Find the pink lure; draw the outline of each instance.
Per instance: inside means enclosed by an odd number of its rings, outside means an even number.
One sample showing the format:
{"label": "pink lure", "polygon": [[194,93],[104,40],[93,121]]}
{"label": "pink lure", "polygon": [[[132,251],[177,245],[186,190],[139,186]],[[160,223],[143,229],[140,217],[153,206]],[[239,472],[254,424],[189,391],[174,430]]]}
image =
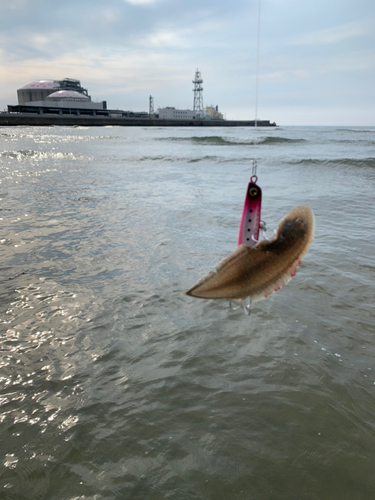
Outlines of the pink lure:
{"label": "pink lure", "polygon": [[261,205],[262,193],[260,188],[253,180],[257,181],[257,176],[252,176],[248,185],[245,199],[241,221],[239,230],[238,245],[242,244],[248,247],[254,247],[258,241],[261,218]]}

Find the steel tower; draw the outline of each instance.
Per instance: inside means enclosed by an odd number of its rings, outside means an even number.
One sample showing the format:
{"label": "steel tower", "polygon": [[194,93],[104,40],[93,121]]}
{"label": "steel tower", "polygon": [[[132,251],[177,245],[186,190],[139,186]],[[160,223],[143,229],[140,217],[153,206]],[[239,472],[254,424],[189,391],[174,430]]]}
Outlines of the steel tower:
{"label": "steel tower", "polygon": [[203,79],[201,78],[201,74],[199,70],[197,68],[195,75],[195,80],[193,80],[194,86],[193,93],[194,91],[194,103],[193,110],[194,110],[196,114],[196,118],[200,118],[201,120],[204,116],[203,103],[203,86],[202,88]]}

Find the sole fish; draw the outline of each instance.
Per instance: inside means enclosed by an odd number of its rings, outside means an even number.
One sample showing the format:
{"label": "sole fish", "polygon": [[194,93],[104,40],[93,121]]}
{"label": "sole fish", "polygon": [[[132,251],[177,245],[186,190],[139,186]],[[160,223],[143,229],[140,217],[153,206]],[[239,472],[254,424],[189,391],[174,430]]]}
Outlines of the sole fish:
{"label": "sole fish", "polygon": [[280,221],[273,239],[260,241],[252,249],[242,244],[216,267],[216,272],[211,272],[201,279],[185,293],[189,296],[206,299],[213,299],[244,300],[249,297],[254,302],[266,298],[286,285],[296,273],[297,269],[308,250],[314,237],[315,219],[312,210],[306,206],[298,206],[293,209]]}

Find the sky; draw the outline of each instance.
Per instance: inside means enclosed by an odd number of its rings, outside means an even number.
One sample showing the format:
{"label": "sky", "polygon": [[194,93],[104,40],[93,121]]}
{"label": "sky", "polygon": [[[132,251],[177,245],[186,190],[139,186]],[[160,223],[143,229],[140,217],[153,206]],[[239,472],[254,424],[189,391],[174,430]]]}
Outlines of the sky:
{"label": "sky", "polygon": [[257,72],[258,0],[0,0],[0,110],[5,110],[8,104],[17,104],[17,89],[36,80],[72,78],[80,80],[94,101],[106,100],[109,109],[148,111],[149,95],[153,95],[155,108],[170,106],[183,109],[193,109],[193,80],[197,69],[202,72],[204,105],[217,105],[227,119],[254,119],[256,106],[256,83],[258,74],[257,118],[273,121],[280,125],[328,125],[375,126],[375,0],[260,0],[259,63]]}

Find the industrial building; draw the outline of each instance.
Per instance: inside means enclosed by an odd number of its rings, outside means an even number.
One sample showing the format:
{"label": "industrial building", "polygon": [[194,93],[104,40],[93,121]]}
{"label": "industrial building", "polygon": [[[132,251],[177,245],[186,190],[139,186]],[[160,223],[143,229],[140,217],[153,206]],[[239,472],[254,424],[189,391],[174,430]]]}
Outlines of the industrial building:
{"label": "industrial building", "polygon": [[[197,70],[193,82],[194,86],[193,90],[194,94],[193,110],[187,109],[178,109],[172,106],[160,108],[154,113],[154,98],[149,96],[149,112],[138,112],[108,109],[106,101],[98,102],[93,102],[87,89],[83,88],[79,80],[68,78],[61,80],[46,79],[35,81],[22,87],[17,90],[18,105],[8,105],[8,113],[0,113],[0,123],[5,124],[34,124],[38,125],[59,124],[69,125],[77,123],[101,126],[106,124],[129,125],[135,126],[144,124],[170,126],[255,126],[255,121],[226,121],[216,106],[203,107],[203,90],[201,72]],[[257,126],[275,126],[268,121],[258,121]]]}
{"label": "industrial building", "polygon": [[[159,119],[170,120],[189,120],[196,119],[197,115],[196,111],[187,109],[178,109],[174,107],[167,107],[165,108],[159,108],[157,111],[157,115]],[[223,114],[218,111],[218,106],[211,105],[205,108],[204,107],[204,111],[200,113],[200,119],[211,120],[224,120]]]}
{"label": "industrial building", "polygon": [[98,110],[106,109],[106,101],[98,102],[92,102],[90,97],[73,90],[59,90],[48,95],[45,99],[40,101],[30,101],[25,103],[24,106],[35,106],[51,108],[74,108]]}
{"label": "industrial building", "polygon": [[185,110],[177,109],[174,107],[167,107],[165,108],[159,108],[158,111],[158,115],[159,119],[164,119],[168,120],[173,119],[181,120],[184,119],[188,120],[195,119],[196,115],[195,111],[190,110],[186,109]]}
{"label": "industrial building", "polygon": [[212,105],[205,108],[205,113],[212,119],[224,120],[223,114],[220,112],[219,111],[218,106],[214,106],[211,104]]}
{"label": "industrial building", "polygon": [[88,94],[87,89],[83,88],[78,80],[67,78],[63,80],[39,80],[26,85],[17,90],[18,102],[19,105],[24,105],[28,103],[44,101],[53,93],[64,90],[69,91],[75,91],[89,99],[91,102],[91,98]]}
{"label": "industrial building", "polygon": [[[80,81],[73,79],[67,78],[63,80],[39,80],[26,85],[17,90],[18,102],[18,107],[20,112],[38,112],[39,114],[46,113],[57,113],[61,114],[67,110],[107,110],[107,105],[106,101],[98,102],[92,102],[91,97],[86,89],[82,87]],[[10,109],[10,111],[18,111],[15,109]]]}
{"label": "industrial building", "polygon": [[8,112],[13,113],[47,115],[69,115],[110,118],[112,117],[121,118],[149,118],[148,112],[138,112],[115,110],[107,110],[107,101],[97,102],[93,102],[89,94],[87,89],[83,88],[79,80],[68,78],[62,80],[39,80],[26,85],[17,90],[18,101],[18,105],[8,105]]}

